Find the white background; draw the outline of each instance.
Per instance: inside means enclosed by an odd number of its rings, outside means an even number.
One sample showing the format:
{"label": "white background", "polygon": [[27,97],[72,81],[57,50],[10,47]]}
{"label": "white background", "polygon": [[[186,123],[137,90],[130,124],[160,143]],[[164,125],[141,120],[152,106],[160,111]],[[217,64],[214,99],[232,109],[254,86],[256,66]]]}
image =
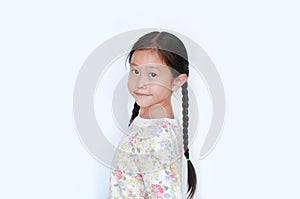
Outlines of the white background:
{"label": "white background", "polygon": [[173,30],[189,37],[198,43],[208,54],[215,64],[224,84],[226,96],[226,121],[221,137],[215,149],[206,159],[199,161],[201,167],[200,192],[197,197],[203,199],[251,199],[255,198],[296,199],[300,198],[299,187],[300,171],[299,151],[300,129],[299,124],[300,100],[299,83],[300,66],[299,55],[300,36],[299,19],[299,6],[297,0],[275,1],[259,0],[245,1],[176,1],[172,0],[158,1],[56,1],[0,1],[0,88],[1,92],[0,109],[0,158],[0,198],[11,199],[25,198],[36,199],[60,198],[85,199],[105,198],[105,192],[108,188],[106,168],[92,158],[81,144],[73,121],[72,98],[75,80],[82,64],[89,54],[100,44],[114,35],[130,30],[142,28],[161,28]]}

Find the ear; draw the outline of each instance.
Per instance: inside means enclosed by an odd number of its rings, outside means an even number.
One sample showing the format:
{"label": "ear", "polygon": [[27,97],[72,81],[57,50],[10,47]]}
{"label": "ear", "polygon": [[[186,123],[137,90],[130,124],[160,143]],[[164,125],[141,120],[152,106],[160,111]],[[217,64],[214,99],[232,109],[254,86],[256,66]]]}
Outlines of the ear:
{"label": "ear", "polygon": [[188,78],[186,74],[182,74],[180,75],[173,80],[172,87],[172,92],[174,92],[178,90],[187,80]]}

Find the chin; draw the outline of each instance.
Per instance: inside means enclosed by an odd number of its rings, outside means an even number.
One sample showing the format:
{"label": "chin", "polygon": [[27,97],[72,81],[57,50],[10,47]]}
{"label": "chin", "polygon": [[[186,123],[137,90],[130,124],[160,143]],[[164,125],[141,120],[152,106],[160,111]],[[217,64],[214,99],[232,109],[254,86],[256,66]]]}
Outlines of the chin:
{"label": "chin", "polygon": [[140,103],[137,101],[135,102],[141,107],[145,107],[147,106],[143,103]]}
{"label": "chin", "polygon": [[149,107],[151,104],[140,102],[138,101],[140,100],[136,100],[136,103],[141,107],[146,108],[144,107]]}

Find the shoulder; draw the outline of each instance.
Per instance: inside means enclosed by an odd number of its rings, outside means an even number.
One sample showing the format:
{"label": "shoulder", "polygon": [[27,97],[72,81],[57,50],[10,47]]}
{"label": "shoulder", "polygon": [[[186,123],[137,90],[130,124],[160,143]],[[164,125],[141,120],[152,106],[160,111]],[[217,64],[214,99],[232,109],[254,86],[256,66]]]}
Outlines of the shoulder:
{"label": "shoulder", "polygon": [[167,129],[167,128],[170,129],[178,129],[180,128],[180,124],[178,120],[176,119],[169,120],[167,119],[163,121],[159,124],[162,128]]}
{"label": "shoulder", "polygon": [[137,136],[145,137],[157,135],[162,133],[166,133],[173,132],[176,134],[180,132],[182,128],[178,120],[178,119],[163,118],[161,119],[155,119],[141,120],[139,119],[135,120],[129,128],[129,133],[133,135],[133,134]]}
{"label": "shoulder", "polygon": [[178,121],[173,119],[171,121],[167,119],[156,123],[154,123],[153,128],[156,128],[156,131],[160,133],[164,133],[178,135],[180,134],[182,128],[181,127]]}

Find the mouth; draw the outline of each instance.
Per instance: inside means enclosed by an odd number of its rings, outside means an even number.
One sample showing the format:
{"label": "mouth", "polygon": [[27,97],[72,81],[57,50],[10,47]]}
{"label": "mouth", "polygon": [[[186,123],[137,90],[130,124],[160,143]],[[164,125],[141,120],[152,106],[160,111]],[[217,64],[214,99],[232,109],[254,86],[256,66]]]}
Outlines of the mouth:
{"label": "mouth", "polygon": [[149,94],[139,93],[135,93],[136,95],[141,96],[151,96]]}

